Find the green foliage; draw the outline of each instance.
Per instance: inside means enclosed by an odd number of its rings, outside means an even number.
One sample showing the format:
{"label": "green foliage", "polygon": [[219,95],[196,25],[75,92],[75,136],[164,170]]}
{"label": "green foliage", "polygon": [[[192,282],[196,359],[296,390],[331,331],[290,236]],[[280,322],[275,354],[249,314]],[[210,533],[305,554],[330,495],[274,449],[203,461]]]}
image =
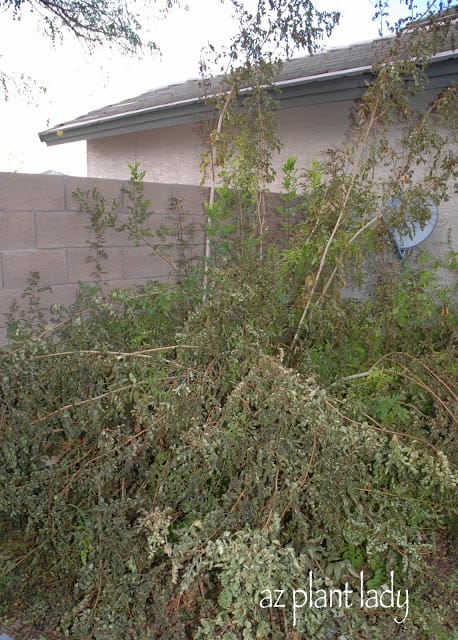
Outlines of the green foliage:
{"label": "green foliage", "polygon": [[[432,55],[453,40],[453,14],[439,21],[432,22],[426,33],[422,24],[413,24],[391,41],[374,68],[376,76],[353,111],[354,125],[350,136],[340,147],[329,150],[324,161],[314,165],[304,173],[300,195],[304,216],[285,256],[285,263],[295,270],[299,264],[304,265],[302,285],[297,294],[297,305],[302,309],[292,343],[293,353],[299,345],[301,336],[319,305],[333,297],[349,281],[356,285],[361,285],[363,269],[365,274],[383,275],[379,263],[382,258],[387,264],[387,230],[392,227],[408,233],[413,219],[424,225],[429,215],[428,201],[439,204],[450,199],[450,187],[458,178],[456,156],[451,145],[457,140],[458,132],[452,104],[456,105],[457,93],[453,83],[428,106],[422,96],[428,83],[428,67]],[[395,197],[400,199],[399,211],[387,205]],[[449,118],[445,112],[452,108]]]}
{"label": "green foliage", "polygon": [[183,203],[174,197],[170,199],[168,220],[170,225],[158,224],[150,200],[144,197],[144,182],[145,172],[141,171],[139,163],[129,164],[130,176],[128,186],[121,190],[126,202],[127,214],[120,214],[121,202],[115,198],[109,203],[96,188],[84,192],[78,189],[72,194],[79,204],[80,211],[90,217],[86,227],[91,231],[93,238],[88,242],[90,253],[86,261],[95,265],[92,275],[97,283],[100,293],[105,296],[104,269],[104,262],[108,257],[106,250],[106,232],[112,229],[121,234],[126,234],[128,240],[139,246],[148,247],[151,256],[159,256],[169,267],[171,275],[176,277],[177,281],[182,283],[184,288],[188,287],[192,279],[198,279],[198,260],[195,254],[194,236],[196,231],[196,225],[183,208]]}
{"label": "green foliage", "polygon": [[144,198],[144,182],[145,172],[140,170],[140,163],[128,164],[131,173],[128,187],[122,190],[127,201],[128,219],[119,222],[116,227],[117,232],[127,232],[128,239],[138,246],[143,245],[149,247],[151,255],[156,255],[166,262],[171,269],[171,273],[180,279],[190,275],[196,262],[193,239],[196,232],[196,227],[192,220],[188,220],[181,201],[171,197],[170,206],[169,226],[162,224],[157,226],[154,219],[155,215],[151,208],[151,201]]}
{"label": "green foliage", "polygon": [[[389,256],[386,213],[388,198],[399,196],[402,207],[388,223],[407,228],[413,208],[424,223],[428,196],[438,203],[450,197],[446,186],[457,174],[446,144],[456,136],[455,122],[444,119],[455,97],[447,91],[422,118],[410,106],[409,91],[421,89],[432,39],[422,47],[418,33],[409,42],[418,55],[402,62],[393,53],[355,112],[354,138],[345,148],[332,150],[300,175],[292,158],[285,164],[283,201],[284,247],[266,251],[260,190],[270,181],[269,153],[276,138],[267,128],[252,146],[233,113],[222,111],[235,136],[213,136],[212,160],[222,169],[219,196],[209,203],[209,229],[215,265],[207,262],[204,300],[187,258],[184,227],[157,231],[143,189],[143,175],[136,164],[125,194],[130,211],[121,223],[96,193],[82,194],[93,234],[94,264],[103,266],[104,232],[114,224],[165,259],[178,256],[177,283],[102,295],[100,282],[82,288],[77,303],[67,310],[58,307],[46,321],[39,278],[33,274],[26,295],[30,301],[30,317],[11,318],[12,345],[0,353],[0,520],[4,534],[0,543],[1,603],[7,612],[24,608],[31,619],[49,615],[65,634],[97,640],[219,638],[227,640],[327,638],[375,640],[449,638],[452,631],[452,593],[456,589],[457,435],[456,299],[454,286],[444,287],[435,276],[442,265],[421,259],[414,269]],[[293,618],[291,594],[310,585],[317,590],[350,588],[357,602],[362,590],[382,593],[394,574],[397,587],[410,593],[410,609],[400,628],[398,610],[351,606],[302,607]],[[288,597],[284,608],[259,605],[266,591],[282,590]],[[234,101],[254,116],[265,97],[253,91],[253,101]],[[389,140],[392,125],[402,127],[400,148]],[[350,283],[358,295],[347,299],[341,290]],[[456,256],[450,255],[447,267],[456,267]],[[425,181],[414,171],[422,164]]]}
{"label": "green foliage", "polygon": [[94,270],[91,274],[95,279],[98,285],[100,292],[103,292],[103,261],[109,259],[105,250],[106,239],[105,236],[107,230],[114,227],[117,218],[116,211],[119,207],[119,203],[115,199],[109,204],[95,187],[90,191],[83,192],[78,188],[72,196],[79,201],[80,210],[89,213],[89,220],[86,228],[90,230],[94,237],[89,243],[90,254],[85,261],[94,265]]}
{"label": "green foliage", "polygon": [[260,0],[257,4],[255,13],[241,3],[232,0],[240,26],[240,30],[244,37],[234,41],[231,50],[232,58],[242,62],[239,58],[245,57],[248,62],[255,63],[265,60],[267,52],[272,52],[278,58],[290,57],[297,49],[306,49],[311,53],[316,52],[319,47],[318,43],[325,35],[329,35],[338,22],[340,15],[337,11],[320,11],[311,0],[280,0],[274,4],[265,0]]}
{"label": "green foliage", "polygon": [[301,202],[299,193],[300,189],[296,158],[290,156],[282,167],[282,184],[281,199],[282,203],[277,212],[282,222],[281,226],[284,233],[287,245],[289,245],[292,237],[294,227],[303,211],[303,203]]}
{"label": "green foliage", "polygon": [[217,123],[210,121],[202,130],[203,141],[208,151],[203,154],[202,166],[205,177],[209,177],[211,182],[208,209],[206,259],[207,265],[230,252],[232,260],[242,262],[254,254],[261,256],[265,253],[266,223],[267,210],[264,190],[273,181],[272,156],[281,149],[276,131],[274,78],[279,68],[279,63],[259,59],[255,64],[233,69],[231,73],[222,80],[220,90],[213,100],[218,111]]}
{"label": "green foliage", "polygon": [[[29,0],[2,0],[0,7],[14,11],[14,17],[20,18],[21,12],[27,8],[30,11],[39,11],[44,19],[47,34],[54,40],[61,35],[61,31],[67,29],[90,46],[116,43],[123,50],[129,52],[137,51],[145,45],[151,48],[155,48],[154,42],[143,42],[140,34],[141,28],[137,15],[128,9],[126,5],[118,0],[106,0],[96,2],[92,0],[80,4],[64,0],[40,0],[34,3]],[[173,0],[165,3],[166,7],[171,5]]]}
{"label": "green foliage", "polygon": [[27,301],[27,309],[19,311],[19,305],[15,299],[6,316],[8,323],[8,331],[9,337],[14,338],[14,336],[20,332],[20,327],[24,325],[31,327],[36,324],[41,325],[45,320],[46,309],[43,307],[42,300],[43,294],[51,290],[50,286],[44,286],[40,284],[40,274],[37,272],[30,272],[27,282],[27,285],[21,297]]}
{"label": "green foliage", "polygon": [[[302,609],[293,629],[291,609],[262,609],[259,604],[264,589],[283,589],[286,594],[303,587],[309,571],[313,572],[315,589],[348,584],[357,592],[359,571],[364,571],[366,589],[377,589],[386,584],[391,570],[411,596],[411,610],[405,628],[412,638],[446,633],[449,610],[424,607],[424,595],[435,586],[425,575],[438,531],[448,532],[456,505],[456,444],[452,427],[456,401],[452,393],[453,362],[444,342],[433,356],[381,359],[368,376],[341,382],[329,391],[315,382],[312,363],[302,371],[283,366],[281,345],[288,328],[289,309],[281,293],[284,275],[272,265],[258,266],[248,282],[245,270],[212,271],[206,302],[197,306],[180,328],[168,312],[173,297],[152,285],[149,298],[123,292],[109,302],[89,296],[73,307],[67,321],[52,333],[22,338],[2,355],[1,473],[0,512],[5,534],[0,557],[7,580],[2,584],[4,602],[21,597],[32,603],[31,616],[51,610],[63,629],[77,637],[110,638],[187,638],[286,638],[298,633],[316,638],[351,637],[352,632],[368,639],[394,637],[398,630],[390,615],[374,619],[362,609]],[[167,345],[179,345],[166,351],[154,351],[145,344]],[[132,321],[141,310],[146,315],[144,324]],[[401,425],[395,412],[403,408],[407,413]],[[352,338],[356,343],[359,327],[354,326]],[[390,411],[381,407],[392,398]],[[143,332],[150,323],[148,340]]]}

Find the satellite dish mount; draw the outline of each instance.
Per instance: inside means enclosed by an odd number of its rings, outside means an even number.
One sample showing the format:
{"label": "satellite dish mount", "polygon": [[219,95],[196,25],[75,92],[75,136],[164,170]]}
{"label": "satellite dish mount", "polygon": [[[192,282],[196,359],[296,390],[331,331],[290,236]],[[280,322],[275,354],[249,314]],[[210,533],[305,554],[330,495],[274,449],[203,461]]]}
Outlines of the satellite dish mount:
{"label": "satellite dish mount", "polygon": [[[430,197],[427,199],[426,207],[430,212],[430,216],[426,221],[421,223],[412,216],[409,216],[406,220],[406,225],[409,231],[401,231],[393,226],[388,227],[396,247],[398,257],[402,260],[406,256],[407,252],[425,241],[432,233],[437,223],[438,217],[438,209]],[[400,210],[401,202],[399,198],[395,198],[387,203],[386,208],[389,210]]]}

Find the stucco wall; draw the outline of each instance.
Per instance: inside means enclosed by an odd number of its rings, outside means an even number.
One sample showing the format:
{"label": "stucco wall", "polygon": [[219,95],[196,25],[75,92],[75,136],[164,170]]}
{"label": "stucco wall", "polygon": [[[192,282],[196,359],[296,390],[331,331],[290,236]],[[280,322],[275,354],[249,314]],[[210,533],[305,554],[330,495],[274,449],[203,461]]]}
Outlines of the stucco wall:
{"label": "stucco wall", "polygon": [[146,179],[151,182],[162,183],[199,185],[201,180],[199,170],[201,147],[196,125],[189,124],[157,129],[139,133],[129,134],[96,140],[88,140],[87,145],[87,170],[88,176],[119,179],[127,179],[129,175],[128,163],[140,162],[142,170],[146,171]]}
{"label": "stucco wall", "polygon": [[[198,133],[197,125],[181,125],[135,134],[131,134],[88,142],[88,174],[100,177],[115,178],[127,178],[129,173],[127,162],[139,161],[146,172],[146,178],[151,181],[200,185],[201,177],[199,168],[200,154],[203,150]],[[343,101],[302,106],[279,111],[277,117],[279,137],[282,143],[282,150],[273,159],[278,178],[271,186],[271,191],[281,191],[281,167],[289,156],[296,156],[298,168],[309,167],[313,158],[320,158],[326,150],[339,145],[350,128],[350,112],[355,103]],[[450,248],[458,252],[458,196],[453,195],[453,185],[450,185],[451,201],[441,204],[438,224],[433,234],[424,246],[436,256],[443,256]],[[435,91],[429,91],[415,99],[414,106],[420,110],[435,98]]]}
{"label": "stucco wall", "polygon": [[[297,167],[302,168],[309,167],[312,159],[322,157],[324,152],[328,149],[339,144],[349,126],[349,113],[352,103],[347,102],[303,106],[280,111],[277,116],[278,134],[283,146],[275,161],[276,172],[281,176],[281,168],[288,157],[293,156],[297,158]],[[279,189],[281,185],[281,177],[275,183],[275,187]]]}
{"label": "stucco wall", "polygon": [[[94,178],[83,179],[55,176],[27,176],[15,174],[0,174],[0,337],[4,327],[4,312],[14,298],[20,296],[30,270],[38,270],[45,278],[44,284],[51,284],[61,300],[68,303],[74,295],[78,281],[89,278],[90,268],[85,262],[88,233],[70,193],[78,187],[88,190],[95,182],[105,194],[118,196],[122,183],[129,175],[128,163],[139,161],[148,181],[147,191],[152,200],[152,209],[165,216],[169,196],[185,197],[185,207],[196,216],[202,216],[199,163],[202,149],[197,126],[189,124],[97,140],[88,141],[88,174]],[[350,101],[303,106],[283,110],[278,113],[278,130],[283,147],[274,161],[279,177],[271,187],[272,191],[280,190],[281,168],[288,156],[296,156],[300,167],[310,166],[311,160],[320,157],[328,148],[339,145],[349,128]],[[152,277],[165,277],[164,265],[150,263],[145,271],[146,249],[143,254],[118,237],[111,236],[109,241],[108,280],[112,286],[128,286]],[[458,196],[452,195],[450,201],[441,205],[437,227],[423,247],[439,257],[451,249],[458,251]],[[432,93],[422,97],[423,105],[433,97]]]}
{"label": "stucco wall", "polygon": [[[275,163],[276,170],[281,176],[281,167],[289,156],[295,156],[298,160],[297,165],[301,168],[309,167],[313,158],[319,159],[327,149],[338,146],[345,138],[350,129],[350,114],[354,102],[339,102],[305,106],[278,112],[278,133],[283,146]],[[423,248],[434,256],[443,258],[450,250],[458,251],[458,197],[451,181],[449,187],[450,200],[441,204],[437,224],[431,236],[416,251],[417,256]],[[411,102],[416,109],[423,110],[436,98],[435,91],[429,91],[417,97]],[[272,186],[280,191],[280,181],[278,179]],[[396,142],[397,132],[393,131],[391,135],[391,141]],[[418,173],[423,170],[421,165],[416,169]],[[380,168],[381,174],[389,169]],[[456,145],[453,151],[458,152]]]}
{"label": "stucco wall", "polygon": [[[115,197],[120,203],[119,213],[121,221],[126,217],[127,205],[121,189],[127,183],[116,180],[8,173],[0,173],[0,345],[6,338],[6,313],[15,299],[23,309],[25,302],[21,298],[31,270],[40,272],[40,285],[52,287],[52,291],[43,293],[44,306],[59,303],[67,305],[74,301],[79,281],[92,282],[94,265],[85,261],[90,254],[88,244],[93,237],[87,227],[89,219],[88,212],[79,212],[79,204],[71,195],[78,188],[82,191],[90,190],[95,186],[109,202]],[[169,266],[163,259],[150,256],[150,249],[136,246],[123,234],[110,229],[106,234],[106,251],[108,258],[103,264],[103,280],[108,288],[126,288],[152,279],[163,280],[169,277]],[[187,222],[195,222],[197,231],[193,238],[195,254],[202,255],[204,242],[202,228],[204,191],[198,187],[147,183],[145,187],[145,197],[151,199],[151,208],[155,214],[152,220],[152,229],[164,224],[170,226],[170,197],[182,200]]]}
{"label": "stucco wall", "polygon": [[[126,179],[129,175],[128,163],[140,162],[148,180],[152,182],[158,182],[199,185],[201,181],[200,156],[204,149],[198,131],[198,125],[191,124],[166,127],[143,132],[87,141],[87,166],[88,176],[121,179]],[[308,166],[311,158],[319,156],[323,151],[339,142],[343,137],[349,123],[348,115],[351,105],[350,101],[331,104],[310,105],[279,111],[278,116],[278,131],[283,147],[280,153],[274,157],[274,166],[280,178],[272,185],[272,191],[278,191],[281,186],[281,168],[288,156],[296,156],[300,167]]]}

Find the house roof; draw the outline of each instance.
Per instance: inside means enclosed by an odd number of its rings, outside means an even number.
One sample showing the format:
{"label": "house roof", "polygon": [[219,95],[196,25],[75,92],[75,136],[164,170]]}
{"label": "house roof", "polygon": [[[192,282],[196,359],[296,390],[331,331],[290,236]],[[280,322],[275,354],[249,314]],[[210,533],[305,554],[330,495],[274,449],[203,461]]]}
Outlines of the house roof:
{"label": "house roof", "polygon": [[[200,80],[195,79],[152,90],[126,100],[100,108],[39,133],[39,138],[50,146],[79,140],[103,138],[162,127],[198,121],[202,114],[211,108],[205,100],[206,92]],[[371,41],[286,61],[276,79],[275,84],[280,90],[279,97],[280,107],[287,108],[307,104],[353,100],[359,96],[371,78],[373,65],[391,39]],[[458,76],[458,51],[450,49],[436,54],[429,71],[431,88],[443,87]],[[213,83],[215,93],[221,78],[214,78]]]}

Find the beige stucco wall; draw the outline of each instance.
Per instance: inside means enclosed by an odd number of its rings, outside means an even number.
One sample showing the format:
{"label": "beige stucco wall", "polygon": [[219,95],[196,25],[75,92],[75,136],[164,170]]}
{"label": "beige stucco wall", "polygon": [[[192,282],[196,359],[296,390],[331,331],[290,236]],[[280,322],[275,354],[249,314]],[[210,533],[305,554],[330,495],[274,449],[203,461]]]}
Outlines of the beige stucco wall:
{"label": "beige stucco wall", "polygon": [[128,163],[140,162],[142,170],[146,171],[146,180],[159,183],[189,184],[200,185],[199,167],[201,147],[196,126],[190,124],[169,127],[97,140],[89,140],[87,144],[87,168],[88,176],[119,179],[125,179],[129,177]]}
{"label": "beige stucco wall", "polygon": [[[312,159],[322,157],[324,152],[329,148],[338,146],[344,139],[350,128],[350,113],[354,103],[350,102],[338,102],[340,103],[314,105],[286,110],[279,113],[278,120],[278,131],[283,147],[276,162],[276,169],[280,172],[281,167],[289,156],[295,156],[298,160],[297,167],[304,168],[309,167]],[[441,204],[439,211],[438,223],[428,240],[415,250],[417,256],[424,248],[433,256],[442,258],[451,250],[458,251],[458,195],[453,195],[454,189],[450,182],[449,190],[450,200]],[[435,92],[429,91],[414,100],[413,106],[419,110],[425,109],[436,97]],[[274,184],[274,189],[280,191],[282,187],[278,179]],[[396,139],[396,132],[392,132],[391,139],[393,143]],[[424,168],[420,165],[417,169],[419,177]],[[455,145],[454,150],[458,154],[458,149]],[[415,255],[411,255],[411,259],[415,259]]]}
{"label": "beige stucco wall", "polygon": [[[88,176],[119,179],[126,179],[129,175],[128,163],[140,162],[142,169],[146,171],[146,179],[152,182],[158,182],[199,185],[201,181],[200,156],[204,149],[198,131],[198,125],[186,124],[96,140],[89,140],[87,144],[87,166]],[[312,157],[317,157],[325,150],[341,140],[348,126],[348,113],[351,106],[349,102],[330,104],[311,105],[280,111],[278,115],[278,132],[284,148],[274,159],[274,165],[278,173],[287,158],[292,155],[297,157],[299,167],[308,165]],[[281,180],[276,180],[271,189],[276,192],[280,187]]]}
{"label": "beige stucco wall", "polygon": [[[88,142],[88,175],[98,177],[125,179],[129,174],[127,163],[139,161],[148,181],[198,185],[201,181],[200,156],[203,150],[196,125],[181,125],[135,134],[131,134]],[[280,153],[273,158],[278,178],[271,186],[272,191],[281,191],[281,167],[289,156],[296,156],[299,169],[309,166],[313,158],[320,158],[327,149],[337,146],[344,138],[350,127],[350,113],[353,102],[338,102],[302,106],[278,111],[278,131],[282,146]],[[450,248],[458,252],[458,218],[457,214],[458,196],[453,196],[450,201],[441,205],[438,225],[427,243],[423,246],[436,255],[444,255]],[[429,92],[417,100],[415,106],[420,109],[434,98],[434,94]],[[454,193],[451,185],[450,193]]]}
{"label": "beige stucco wall", "polygon": [[[277,119],[279,137],[283,146],[275,161],[275,167],[279,175],[281,175],[281,168],[288,157],[293,156],[297,158],[297,167],[302,168],[309,167],[312,159],[322,157],[324,152],[331,147],[335,146],[341,142],[349,126],[349,112],[353,103],[347,102],[339,102],[305,106],[279,111]],[[281,179],[278,179],[274,185],[274,190],[281,190]]]}

